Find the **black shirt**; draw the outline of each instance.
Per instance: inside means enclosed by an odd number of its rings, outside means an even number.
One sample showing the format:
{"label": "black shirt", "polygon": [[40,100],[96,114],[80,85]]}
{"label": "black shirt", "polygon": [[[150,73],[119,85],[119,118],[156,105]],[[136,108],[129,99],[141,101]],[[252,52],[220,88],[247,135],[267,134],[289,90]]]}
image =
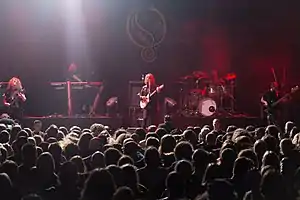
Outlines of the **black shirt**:
{"label": "black shirt", "polygon": [[[158,97],[157,93],[155,94],[151,97],[150,96],[150,101],[146,108],[147,110],[152,109],[153,109],[157,110],[158,108]],[[141,96],[147,96],[150,92],[150,95],[156,90],[157,86],[155,85],[150,88],[150,91],[149,88],[146,84],[144,87],[143,85],[141,92],[140,91]]]}
{"label": "black shirt", "polygon": [[279,94],[278,96],[276,91],[268,90],[270,91],[268,91],[263,95],[263,99],[268,103],[268,105],[275,103],[279,98]]}

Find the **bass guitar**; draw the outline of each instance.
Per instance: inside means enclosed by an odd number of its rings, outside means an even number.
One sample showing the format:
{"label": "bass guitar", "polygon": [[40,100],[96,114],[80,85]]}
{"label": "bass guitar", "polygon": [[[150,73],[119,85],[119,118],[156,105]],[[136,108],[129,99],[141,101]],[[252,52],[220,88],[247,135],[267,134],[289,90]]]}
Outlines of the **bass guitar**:
{"label": "bass guitar", "polygon": [[156,88],[156,90],[146,96],[142,96],[139,94],[137,95],[139,95],[141,99],[140,102],[140,106],[142,109],[146,108],[150,101],[151,97],[157,93],[159,89],[160,90],[163,89],[164,85],[160,85],[160,86]]}
{"label": "bass guitar", "polygon": [[299,90],[299,88],[300,87],[296,86],[292,88],[290,93],[288,93],[286,94],[275,102],[268,105],[267,105],[265,110],[264,111],[268,113],[275,107],[286,99],[292,94]]}

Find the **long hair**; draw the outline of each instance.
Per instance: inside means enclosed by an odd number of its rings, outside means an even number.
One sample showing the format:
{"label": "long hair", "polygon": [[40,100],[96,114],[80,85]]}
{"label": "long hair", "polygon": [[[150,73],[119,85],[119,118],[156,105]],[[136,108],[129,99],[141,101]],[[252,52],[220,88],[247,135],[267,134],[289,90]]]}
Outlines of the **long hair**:
{"label": "long hair", "polygon": [[154,75],[150,73],[146,74],[144,81],[145,84],[149,86],[149,85],[154,86],[156,83]]}
{"label": "long hair", "polygon": [[16,89],[18,90],[22,90],[23,86],[22,88],[22,84],[19,78],[15,77],[14,77],[10,79],[8,83],[7,90],[12,90]]}

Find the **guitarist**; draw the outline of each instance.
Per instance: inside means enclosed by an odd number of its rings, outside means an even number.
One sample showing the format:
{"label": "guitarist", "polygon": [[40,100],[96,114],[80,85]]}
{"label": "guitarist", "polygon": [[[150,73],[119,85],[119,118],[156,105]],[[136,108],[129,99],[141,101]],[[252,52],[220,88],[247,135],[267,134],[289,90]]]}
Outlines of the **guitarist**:
{"label": "guitarist", "polygon": [[281,112],[280,105],[278,106],[272,107],[271,105],[279,100],[281,97],[278,87],[278,83],[276,82],[272,82],[269,90],[265,92],[261,99],[261,102],[265,108],[267,112],[267,119],[269,124],[279,125],[278,124],[279,119],[280,121]]}
{"label": "guitarist", "polygon": [[6,91],[4,95],[3,102],[9,115],[12,117],[10,118],[17,120],[21,120],[23,116],[23,104],[26,100],[26,96],[25,96],[23,87],[21,82],[19,78],[14,77],[9,80],[8,85],[6,89]]}
{"label": "guitarist", "polygon": [[[159,95],[155,94],[149,99],[149,102],[143,111],[143,127],[145,128],[148,126],[159,123],[158,122],[157,118],[158,120],[159,104],[158,96]],[[149,73],[149,74],[146,75],[144,79],[144,84],[145,84],[142,88],[140,93],[140,97],[141,101],[146,101],[149,95],[150,94],[156,90],[158,94],[160,92],[160,88],[158,87],[157,86],[154,75]]]}

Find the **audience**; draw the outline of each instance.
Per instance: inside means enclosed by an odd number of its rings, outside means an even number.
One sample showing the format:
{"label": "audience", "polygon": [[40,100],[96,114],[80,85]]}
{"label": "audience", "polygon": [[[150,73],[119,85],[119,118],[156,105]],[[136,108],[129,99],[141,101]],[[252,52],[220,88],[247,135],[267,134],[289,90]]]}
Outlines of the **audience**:
{"label": "audience", "polygon": [[34,121],[32,129],[8,122],[3,116],[0,122],[0,177],[1,199],[14,200],[115,200],[160,200],[206,200],[297,200],[300,196],[300,138],[300,131],[294,122],[288,121],[283,128],[272,125],[264,127],[257,127],[250,125],[244,128],[233,125],[224,127],[220,119],[214,119],[211,125],[188,127],[184,130],[177,129],[170,116],[166,116],[162,124],[150,126],[146,129],[139,128],[130,132],[120,128],[114,132],[102,124],[94,124],[89,128],[74,126],[69,128],[52,125],[44,128],[41,120]]}

